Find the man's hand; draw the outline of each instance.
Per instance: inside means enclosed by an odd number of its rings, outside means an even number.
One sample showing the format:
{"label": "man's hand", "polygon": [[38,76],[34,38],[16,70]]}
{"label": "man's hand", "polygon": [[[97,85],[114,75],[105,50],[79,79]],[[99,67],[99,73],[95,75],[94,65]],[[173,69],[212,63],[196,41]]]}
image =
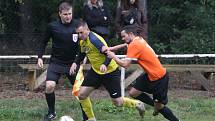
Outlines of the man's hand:
{"label": "man's hand", "polygon": [[43,62],[42,58],[38,58],[38,60],[37,64],[39,68],[43,68]]}
{"label": "man's hand", "polygon": [[108,50],[109,52],[109,47],[105,46],[102,46],[102,48],[101,52],[103,53],[107,53]]}
{"label": "man's hand", "polygon": [[114,52],[109,51],[105,52],[107,53],[108,58],[114,59],[116,55],[115,54]]}
{"label": "man's hand", "polygon": [[107,57],[112,59],[116,61],[117,64],[125,68],[128,68],[130,64],[132,61],[131,59],[121,59],[116,56],[114,52],[108,51],[107,52]]}
{"label": "man's hand", "polygon": [[100,71],[103,73],[106,73],[107,69],[106,65],[102,64],[100,67]]}
{"label": "man's hand", "polygon": [[71,75],[75,74],[77,66],[77,64],[75,63],[73,63],[70,68],[70,70],[69,74]]}

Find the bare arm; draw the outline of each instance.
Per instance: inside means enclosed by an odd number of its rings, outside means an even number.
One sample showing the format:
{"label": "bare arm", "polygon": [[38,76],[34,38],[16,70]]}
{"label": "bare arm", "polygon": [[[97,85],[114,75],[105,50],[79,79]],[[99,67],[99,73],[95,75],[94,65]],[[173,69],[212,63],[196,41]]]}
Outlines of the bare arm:
{"label": "bare arm", "polygon": [[125,43],[123,44],[118,45],[111,47],[109,47],[109,50],[112,51],[116,51],[125,47],[127,47],[127,44]]}
{"label": "bare arm", "polygon": [[108,51],[107,54],[109,58],[111,58],[116,61],[117,64],[125,68],[128,68],[129,67],[132,60],[127,59],[123,59],[123,60],[120,59],[115,55],[116,54],[110,51]]}

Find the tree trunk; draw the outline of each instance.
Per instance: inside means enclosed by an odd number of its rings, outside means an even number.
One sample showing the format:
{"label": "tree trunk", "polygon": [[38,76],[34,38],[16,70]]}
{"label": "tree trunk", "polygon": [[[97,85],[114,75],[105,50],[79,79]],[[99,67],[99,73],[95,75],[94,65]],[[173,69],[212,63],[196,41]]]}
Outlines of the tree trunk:
{"label": "tree trunk", "polygon": [[148,23],[147,10],[147,0],[139,0],[139,2],[138,7],[140,11],[142,11],[144,18],[144,19],[146,22],[146,24],[144,24],[144,27],[146,35],[146,39],[148,39]]}
{"label": "tree trunk", "polygon": [[120,20],[121,12],[121,3],[122,1],[121,0],[117,0],[117,4],[116,13],[114,25],[116,27],[114,28],[116,32],[115,31],[115,35],[118,39],[118,33],[117,33],[119,28],[117,27],[120,26],[116,24],[120,24],[117,22]]}
{"label": "tree trunk", "polygon": [[[23,44],[22,44],[20,49],[23,50],[22,54],[31,54],[29,53],[28,52],[30,52],[33,48],[32,49],[33,45],[33,41],[32,43],[33,37],[33,33],[32,35],[34,27],[32,17],[32,2],[31,0],[27,0],[25,1],[21,4],[20,3],[20,8],[19,8],[22,15],[21,14],[20,25],[20,31],[19,29],[20,37],[21,39]],[[25,51],[29,51],[27,52],[23,53]],[[18,42],[17,45],[19,44]]]}

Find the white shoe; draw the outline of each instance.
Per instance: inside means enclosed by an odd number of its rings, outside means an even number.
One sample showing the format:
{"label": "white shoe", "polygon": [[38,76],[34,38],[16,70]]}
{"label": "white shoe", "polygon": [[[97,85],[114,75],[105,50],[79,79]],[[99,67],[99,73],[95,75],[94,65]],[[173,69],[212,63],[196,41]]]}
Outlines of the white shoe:
{"label": "white shoe", "polygon": [[139,112],[139,114],[143,119],[145,112],[145,107],[143,102],[139,102],[136,107],[136,108]]}

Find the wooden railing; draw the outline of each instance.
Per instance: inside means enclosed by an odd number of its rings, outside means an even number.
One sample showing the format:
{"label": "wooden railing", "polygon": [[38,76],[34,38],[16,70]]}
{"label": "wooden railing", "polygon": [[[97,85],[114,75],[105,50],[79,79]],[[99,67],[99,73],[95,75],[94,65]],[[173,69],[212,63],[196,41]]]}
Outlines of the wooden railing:
{"label": "wooden railing", "polygon": [[[196,64],[190,65],[179,64],[181,65],[175,64],[168,65],[165,65],[164,66],[168,71],[179,72],[189,71],[193,79],[195,77],[201,84],[204,89],[206,90],[210,90],[209,84],[208,82],[208,78],[204,76],[204,73],[208,73],[213,74],[215,73],[215,65],[200,65]],[[47,70],[48,64],[45,64],[43,69],[43,73],[39,75],[37,75],[37,72],[38,68],[36,64],[19,64],[19,66],[23,68],[28,70],[28,76],[27,83],[28,87],[31,91],[37,88],[45,81]],[[133,64],[126,70],[123,68],[121,68],[121,78],[124,78],[120,81],[122,81],[122,88],[126,87],[132,83],[142,72],[143,74],[143,70],[137,65],[139,64]],[[89,70],[90,68],[90,64],[85,64],[84,66],[84,70]],[[132,71],[132,72],[126,79],[125,77],[125,71]]]}

